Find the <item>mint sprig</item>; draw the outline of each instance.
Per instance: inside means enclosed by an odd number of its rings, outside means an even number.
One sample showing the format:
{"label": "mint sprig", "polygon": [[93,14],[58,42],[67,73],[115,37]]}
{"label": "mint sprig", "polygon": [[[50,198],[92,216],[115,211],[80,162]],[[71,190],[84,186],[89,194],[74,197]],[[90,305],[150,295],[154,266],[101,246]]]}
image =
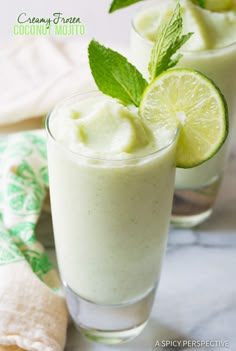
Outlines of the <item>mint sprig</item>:
{"label": "mint sprig", "polygon": [[132,104],[136,106],[139,106],[143,92],[147,85],[148,84],[139,71],[132,64],[128,62],[126,58],[117,52],[105,47],[94,40],[92,40],[89,45],[88,50],[90,67],[95,81],[99,89],[105,94],[120,100],[127,105]]}
{"label": "mint sprig", "polygon": [[[139,106],[142,98],[143,93],[148,84],[139,71],[123,56],[117,52],[105,47],[93,39],[89,45],[88,50],[89,58],[89,62],[92,74],[97,85],[101,92],[114,98],[118,99],[127,105],[132,105]],[[177,56],[177,50],[183,46],[193,33],[182,35],[183,24],[180,9],[179,3],[175,9],[173,14],[169,21],[165,21],[160,24],[157,33],[157,39],[154,44],[149,65],[150,79],[152,81],[163,72],[175,66],[178,62],[181,56],[179,53]],[[126,0],[127,4],[135,1]],[[122,0],[116,1],[121,4]],[[125,0],[123,0],[124,5]]]}
{"label": "mint sprig", "polygon": [[[111,4],[109,9],[109,13],[115,12],[115,11],[132,5],[138,2],[144,1],[142,0],[113,0],[112,4]],[[207,7],[206,6],[206,0],[191,0],[193,3],[203,8]]]}
{"label": "mint sprig", "polygon": [[175,66],[178,62],[182,55],[180,54],[173,58],[174,54],[176,54],[177,50],[183,46],[193,33],[182,35],[183,23],[180,11],[180,6],[178,3],[172,16],[168,22],[164,21],[159,27],[156,34],[157,39],[154,44],[151,56],[151,60],[149,64],[149,69],[150,77],[151,81],[160,74],[164,71]]}
{"label": "mint sprig", "polygon": [[115,11],[126,7],[134,4],[138,2],[142,1],[144,0],[113,0],[113,1],[110,7],[109,12],[110,13],[114,12]]}

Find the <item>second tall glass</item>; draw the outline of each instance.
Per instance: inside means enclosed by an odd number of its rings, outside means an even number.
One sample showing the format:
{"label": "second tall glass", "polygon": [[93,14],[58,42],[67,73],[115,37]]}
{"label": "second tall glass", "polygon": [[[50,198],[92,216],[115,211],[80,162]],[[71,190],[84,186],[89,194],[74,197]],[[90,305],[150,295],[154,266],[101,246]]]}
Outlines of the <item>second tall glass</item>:
{"label": "second tall glass", "polygon": [[[236,81],[235,77],[236,67],[236,42],[229,46],[206,51],[181,51],[183,56],[178,65],[180,67],[196,69],[201,72],[214,81],[216,85],[220,88],[224,95],[228,104],[230,124],[230,134],[228,140],[214,157],[201,165],[192,169],[177,169],[176,175],[175,192],[172,213],[172,223],[178,227],[192,227],[204,221],[211,215],[222,179],[226,162],[228,158],[229,150],[229,141],[232,136],[232,132],[236,113]],[[137,25],[137,20],[144,12],[140,12],[134,19],[132,23],[131,48],[131,60],[140,71],[148,78],[148,64],[153,46],[153,42],[144,37]]]}

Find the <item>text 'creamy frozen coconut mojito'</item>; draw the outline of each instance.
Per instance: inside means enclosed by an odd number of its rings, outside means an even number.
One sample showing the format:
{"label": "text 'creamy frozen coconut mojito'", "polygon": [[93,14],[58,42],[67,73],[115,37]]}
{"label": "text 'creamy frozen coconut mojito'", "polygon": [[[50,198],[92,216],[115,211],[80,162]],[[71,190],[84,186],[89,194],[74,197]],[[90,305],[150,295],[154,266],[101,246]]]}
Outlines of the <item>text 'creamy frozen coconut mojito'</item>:
{"label": "text 'creamy frozen coconut mojito'", "polygon": [[[235,2],[229,0],[201,1],[180,0],[181,12],[183,19],[183,32],[193,32],[192,36],[181,49],[182,56],[177,66],[193,68],[205,74],[214,81],[223,93],[228,103],[230,123],[230,131],[232,135],[236,111],[236,81],[235,77],[236,67],[236,9]],[[175,188],[176,188],[172,213],[172,220],[175,225],[182,226],[193,226],[208,218],[211,213],[222,178],[228,154],[229,143],[225,143],[219,152],[210,160],[196,168],[190,169],[177,169]],[[151,8],[147,3],[146,8],[135,16],[133,22],[131,46],[132,50],[132,61],[141,72],[148,77],[148,61],[160,24],[164,20],[168,21],[176,4],[176,1],[157,1],[151,2]],[[181,104],[179,104],[176,97],[176,104],[172,98],[172,104],[175,103],[175,112],[185,124],[185,116],[190,110],[181,110]],[[208,8],[202,8],[192,2],[205,4]],[[191,100],[191,91],[188,96]]]}
{"label": "text 'creamy frozen coconut mojito'", "polygon": [[[175,163],[188,164],[189,160],[185,158],[186,149],[198,147],[198,141],[194,140],[190,143],[183,136],[184,127],[179,128],[177,121],[164,116],[156,119],[156,101],[160,102],[160,109],[169,84],[177,77],[189,89],[195,88],[195,98],[200,100],[203,89],[211,98],[211,108],[218,110],[218,127],[215,132],[214,150],[219,148],[225,137],[226,107],[219,91],[207,78],[192,70],[169,70],[169,66],[175,66],[171,55],[177,50],[176,39],[180,45],[188,39],[189,35],[182,36],[182,22],[178,6],[168,26],[164,25],[162,34],[155,45],[150,63],[152,80],[149,85],[137,69],[128,62],[126,58],[94,41],[89,44],[89,58],[91,70],[98,87],[102,91],[80,94],[68,99],[56,107],[47,119],[50,190],[54,230],[58,261],[70,313],[76,325],[84,335],[96,341],[113,344],[127,341],[140,333],[148,321],[160,275],[162,258],[165,250],[174,186]],[[190,161],[197,164],[209,157],[213,150],[201,148]],[[210,141],[212,134],[204,135],[204,125],[198,125],[198,134],[203,133],[203,139]],[[205,99],[205,108],[209,102]]]}

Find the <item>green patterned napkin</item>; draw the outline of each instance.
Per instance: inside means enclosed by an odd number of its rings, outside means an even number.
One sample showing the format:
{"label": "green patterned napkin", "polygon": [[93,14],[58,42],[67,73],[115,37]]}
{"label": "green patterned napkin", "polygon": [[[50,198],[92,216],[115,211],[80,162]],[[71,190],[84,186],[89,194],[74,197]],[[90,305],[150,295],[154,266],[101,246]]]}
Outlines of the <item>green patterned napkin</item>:
{"label": "green patterned napkin", "polygon": [[[59,298],[60,286],[60,282],[58,276],[41,244],[36,240],[35,233],[35,227],[40,214],[41,208],[47,193],[48,183],[47,160],[46,153],[45,130],[31,132],[23,132],[8,136],[0,139],[0,279],[6,267],[15,272],[17,267],[23,267],[30,266],[33,273],[52,290],[47,289],[51,300]],[[10,338],[1,338],[1,322],[1,308],[5,309],[0,303],[0,344],[14,344],[14,341],[9,342]],[[1,297],[1,289],[5,289],[4,283],[0,283],[0,299]],[[63,307],[62,316],[66,315],[65,308],[63,299]],[[57,347],[48,348],[48,350],[61,350]],[[47,349],[48,345],[43,345],[42,348]],[[7,292],[2,291],[2,296]],[[20,342],[20,347],[25,346]],[[66,316],[65,319],[65,329],[66,327]],[[7,281],[7,277],[2,279]],[[29,345],[27,350],[31,350]]]}

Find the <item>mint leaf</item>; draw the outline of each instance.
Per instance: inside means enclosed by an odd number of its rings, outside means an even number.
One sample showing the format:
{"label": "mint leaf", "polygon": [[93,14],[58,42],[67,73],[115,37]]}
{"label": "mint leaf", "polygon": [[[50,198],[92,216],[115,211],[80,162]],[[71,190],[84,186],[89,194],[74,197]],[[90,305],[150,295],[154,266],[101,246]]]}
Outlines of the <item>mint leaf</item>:
{"label": "mint leaf", "polygon": [[207,1],[203,0],[192,0],[193,3],[203,8],[205,8],[205,4],[206,6],[205,2]]}
{"label": "mint leaf", "polygon": [[110,7],[109,12],[110,13],[111,13],[117,10],[134,4],[138,2],[142,1],[144,0],[113,0],[113,1]]}
{"label": "mint leaf", "polygon": [[101,45],[97,41],[92,40],[89,45],[88,50],[90,67],[95,81],[99,89],[105,94],[118,99],[127,105],[132,104],[136,106],[139,106],[143,92],[147,85],[147,83],[141,74],[133,65],[129,63],[125,57],[114,51]]}
{"label": "mint leaf", "polygon": [[[175,52],[183,46],[188,40],[192,35],[194,33],[189,33],[184,35],[183,35],[177,40],[175,48]],[[178,63],[182,56],[182,54],[177,54],[172,60],[171,58],[167,68],[168,69],[175,66]]]}
{"label": "mint leaf", "polygon": [[172,56],[177,52],[177,50],[183,46],[193,33],[189,33],[185,35],[182,35],[183,22],[180,11],[180,5],[178,4],[175,9],[173,14],[169,21],[161,23],[157,31],[157,39],[154,45],[151,56],[151,60],[149,64],[149,72],[152,80],[161,73],[166,70],[176,65],[181,57],[180,54],[173,59],[172,60]]}

